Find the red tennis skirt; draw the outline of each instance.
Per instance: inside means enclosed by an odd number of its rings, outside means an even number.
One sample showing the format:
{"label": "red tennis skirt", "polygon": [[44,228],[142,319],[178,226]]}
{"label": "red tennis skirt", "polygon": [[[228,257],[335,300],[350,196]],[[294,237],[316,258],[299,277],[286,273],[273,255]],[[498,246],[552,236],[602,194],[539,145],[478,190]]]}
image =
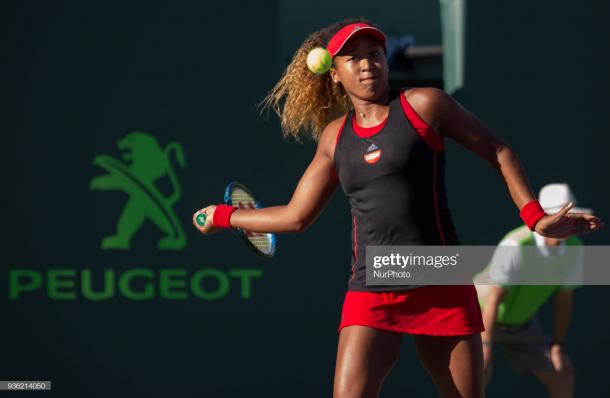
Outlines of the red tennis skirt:
{"label": "red tennis skirt", "polygon": [[376,292],[370,292],[348,291],[344,300],[341,323],[338,330],[348,326],[358,325],[371,327],[376,329],[402,333],[441,336],[455,336],[479,333],[484,330],[481,312],[474,285],[456,286],[444,285],[442,286],[427,286],[404,291]]}

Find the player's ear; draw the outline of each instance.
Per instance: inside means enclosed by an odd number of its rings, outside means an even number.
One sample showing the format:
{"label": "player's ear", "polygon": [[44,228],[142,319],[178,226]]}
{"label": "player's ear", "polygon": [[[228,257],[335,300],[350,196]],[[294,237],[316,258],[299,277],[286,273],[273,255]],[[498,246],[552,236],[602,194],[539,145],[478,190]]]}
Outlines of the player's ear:
{"label": "player's ear", "polygon": [[336,70],[334,67],[331,67],[328,72],[333,82],[334,83],[336,84],[340,82],[340,79]]}

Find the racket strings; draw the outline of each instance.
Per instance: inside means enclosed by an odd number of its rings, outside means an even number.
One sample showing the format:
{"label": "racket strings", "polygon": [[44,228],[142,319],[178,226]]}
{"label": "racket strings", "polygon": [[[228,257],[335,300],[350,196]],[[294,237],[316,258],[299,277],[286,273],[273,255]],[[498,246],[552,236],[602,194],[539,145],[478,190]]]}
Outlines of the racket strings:
{"label": "racket strings", "polygon": [[[234,187],[230,194],[231,203],[234,206],[241,209],[256,209],[257,207],[256,200],[247,192],[238,187]],[[257,249],[266,254],[270,253],[272,247],[271,234],[254,232],[243,230],[246,237]]]}

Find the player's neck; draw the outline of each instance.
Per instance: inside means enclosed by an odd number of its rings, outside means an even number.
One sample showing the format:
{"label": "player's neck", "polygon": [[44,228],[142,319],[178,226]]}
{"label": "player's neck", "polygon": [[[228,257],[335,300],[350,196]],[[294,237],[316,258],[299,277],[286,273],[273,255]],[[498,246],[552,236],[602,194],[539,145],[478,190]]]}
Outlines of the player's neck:
{"label": "player's neck", "polygon": [[368,127],[375,126],[383,122],[387,118],[389,111],[389,98],[390,94],[389,91],[379,99],[374,101],[354,99],[352,101],[357,124],[362,127]]}

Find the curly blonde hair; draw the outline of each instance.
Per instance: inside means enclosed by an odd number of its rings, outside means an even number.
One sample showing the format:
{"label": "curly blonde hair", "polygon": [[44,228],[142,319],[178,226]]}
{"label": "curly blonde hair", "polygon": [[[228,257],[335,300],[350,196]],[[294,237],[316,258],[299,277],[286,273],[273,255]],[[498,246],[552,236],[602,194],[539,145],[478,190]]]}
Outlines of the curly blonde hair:
{"label": "curly blonde hair", "polygon": [[351,109],[351,103],[342,85],[333,82],[329,73],[318,75],[313,74],[306,66],[306,59],[309,52],[316,47],[325,47],[332,36],[345,26],[357,22],[364,22],[376,26],[365,19],[359,18],[342,21],[312,33],[294,54],[292,59],[279,81],[261,103],[262,111],[273,109],[280,119],[283,133],[286,138],[293,138],[299,142],[303,136],[309,136],[317,141],[320,137],[325,126],[330,122]]}

